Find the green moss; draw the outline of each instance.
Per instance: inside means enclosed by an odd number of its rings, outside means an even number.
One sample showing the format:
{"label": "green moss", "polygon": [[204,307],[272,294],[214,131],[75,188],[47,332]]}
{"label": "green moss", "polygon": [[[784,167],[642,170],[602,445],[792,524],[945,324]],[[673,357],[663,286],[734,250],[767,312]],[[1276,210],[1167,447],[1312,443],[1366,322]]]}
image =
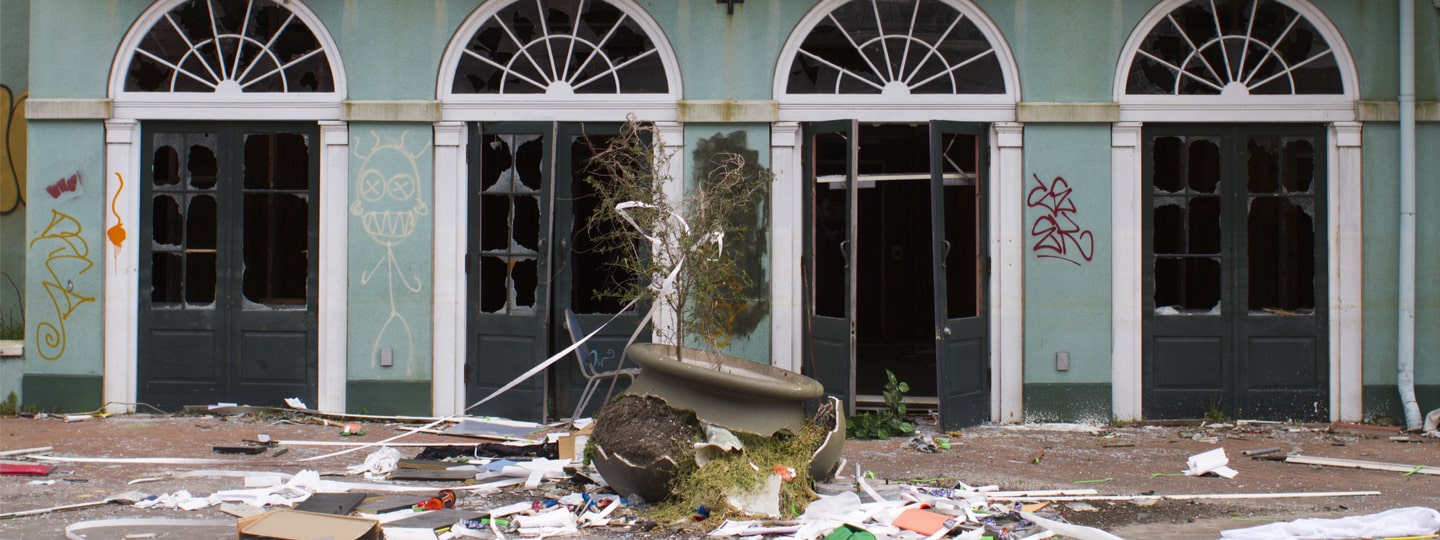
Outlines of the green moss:
{"label": "green moss", "polygon": [[689,520],[701,505],[712,511],[708,523],[718,523],[722,520],[744,518],[741,514],[729,508],[725,501],[726,493],[737,493],[762,487],[777,466],[795,470],[795,478],[782,484],[780,507],[785,517],[792,517],[802,511],[816,496],[812,488],[813,480],[809,475],[808,468],[812,454],[824,440],[826,430],[810,422],[796,435],[780,435],[765,437],[742,433],[735,433],[744,446],[744,451],[728,453],[687,474],[677,475],[672,488],[674,496],[648,513],[648,517],[658,523],[669,523],[679,520]]}

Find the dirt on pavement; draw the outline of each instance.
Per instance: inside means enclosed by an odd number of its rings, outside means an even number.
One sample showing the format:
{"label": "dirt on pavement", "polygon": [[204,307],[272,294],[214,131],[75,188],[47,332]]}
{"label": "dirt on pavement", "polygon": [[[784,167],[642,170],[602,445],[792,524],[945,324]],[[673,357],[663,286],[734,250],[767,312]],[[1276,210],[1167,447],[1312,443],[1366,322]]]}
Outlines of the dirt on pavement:
{"label": "dirt on pavement", "polygon": [[[912,440],[846,441],[844,471],[852,476],[857,469],[882,491],[898,483],[994,485],[1006,490],[1091,488],[1103,495],[1247,495],[1267,497],[1188,500],[1062,502],[1053,505],[1068,521],[1104,529],[1123,538],[1218,538],[1220,531],[1300,518],[1363,515],[1406,506],[1440,507],[1440,476],[1289,463],[1244,457],[1242,451],[1278,447],[1285,454],[1440,467],[1440,440],[1410,435],[1411,442],[1392,441],[1393,432],[1363,427],[1258,423],[1201,427],[1201,421],[1119,427],[1064,424],[987,425],[946,433],[922,419],[920,433],[948,440],[950,448],[933,451]],[[0,451],[51,446],[51,455],[90,458],[217,458],[224,463],[172,465],[89,463],[55,463],[56,469],[45,477],[0,476],[0,514],[98,500],[132,490],[158,494],[185,490],[200,496],[244,485],[238,477],[181,477],[196,469],[338,473],[365,460],[367,450],[305,463],[302,459],[333,452],[335,447],[301,445],[293,441],[377,441],[400,433],[400,424],[364,421],[366,436],[341,436],[341,427],[320,424],[307,415],[175,416],[134,414],[67,422],[62,418],[0,418]],[[0,520],[0,539],[63,538],[65,526],[79,521],[122,518],[234,519],[216,506],[194,511],[143,509],[121,504],[109,505]],[[462,494],[456,507],[479,510],[570,491],[573,486],[548,484],[535,491],[517,487],[489,495]],[[649,531],[627,528],[583,529],[583,537],[634,538],[700,537],[716,525],[701,522],[679,529],[663,524]],[[1190,456],[1223,447],[1238,475],[1232,478],[1179,476]],[[256,439],[262,432],[289,449],[281,455],[218,455],[211,448]],[[454,437],[416,433],[405,442],[457,442]],[[1348,491],[1379,491],[1376,495],[1289,496]],[[400,454],[411,458],[421,448],[403,448]],[[431,481],[437,490],[447,485]]]}

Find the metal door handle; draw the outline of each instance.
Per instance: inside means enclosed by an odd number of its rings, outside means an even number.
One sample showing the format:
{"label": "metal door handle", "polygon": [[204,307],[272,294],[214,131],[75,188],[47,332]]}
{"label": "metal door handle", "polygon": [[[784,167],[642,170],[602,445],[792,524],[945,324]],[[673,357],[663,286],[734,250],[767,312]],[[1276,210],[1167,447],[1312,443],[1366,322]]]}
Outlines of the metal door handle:
{"label": "metal door handle", "polygon": [[848,250],[849,244],[849,240],[845,240],[840,242],[840,250],[842,251],[842,255],[844,259],[844,264],[843,268],[849,268],[849,254]]}
{"label": "metal door handle", "polygon": [[951,249],[951,243],[947,240],[941,240],[942,246],[942,251],[940,261],[940,265],[943,269],[947,266],[948,254]]}
{"label": "metal door handle", "polygon": [[943,336],[948,337],[952,336],[952,331],[950,327],[946,326],[947,327],[942,327],[942,332]]}

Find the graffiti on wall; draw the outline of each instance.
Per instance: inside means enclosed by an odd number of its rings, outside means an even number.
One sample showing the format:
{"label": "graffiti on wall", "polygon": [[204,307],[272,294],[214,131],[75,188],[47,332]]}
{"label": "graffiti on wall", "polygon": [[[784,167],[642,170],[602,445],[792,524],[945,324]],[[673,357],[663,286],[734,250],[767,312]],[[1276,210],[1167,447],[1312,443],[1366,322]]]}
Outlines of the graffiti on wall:
{"label": "graffiti on wall", "polygon": [[396,307],[396,284],[411,293],[419,293],[423,287],[422,276],[408,275],[395,256],[395,248],[405,242],[416,230],[417,222],[430,211],[421,191],[420,161],[429,150],[429,142],[412,149],[405,142],[410,130],[401,133],[399,137],[383,139],[372,129],[369,142],[357,138],[354,142],[354,155],[362,161],[356,176],[356,198],[349,207],[350,213],[360,218],[365,232],[374,241],[386,250],[372,268],[362,273],[360,284],[366,285],[383,271],[390,312],[376,335],[370,356],[371,362],[378,362],[382,343],[396,343],[393,359],[397,365],[413,366],[414,340],[409,323]]}
{"label": "graffiti on wall", "polygon": [[117,255],[126,237],[126,233],[121,216],[116,209],[116,205],[119,197],[124,188],[124,182],[123,177],[118,171],[115,173],[119,185],[110,202],[110,210],[115,220],[115,224],[108,228],[106,232],[107,237],[115,247]]}
{"label": "graffiti on wall", "polygon": [[74,281],[92,267],[88,244],[82,236],[83,228],[79,221],[65,213],[52,209],[51,221],[40,234],[30,242],[29,248],[35,251],[37,244],[45,254],[45,268],[48,274],[42,284],[55,310],[55,320],[44,320],[35,325],[40,357],[55,361],[64,354],[68,341],[66,323],[80,306],[94,301],[95,297],[76,293]]}
{"label": "graffiti on wall", "polygon": [[26,139],[27,124],[23,107],[29,93],[22,93],[17,97],[8,86],[0,84],[0,215],[10,214],[26,204],[24,197],[26,189]]}
{"label": "graffiti on wall", "polygon": [[44,188],[46,192],[56,203],[72,199],[77,197],[82,193],[81,186],[81,174],[78,172],[67,177],[62,178]]}
{"label": "graffiti on wall", "polygon": [[1039,257],[1059,259],[1078,265],[1092,260],[1094,248],[1094,238],[1091,230],[1083,230],[1074,219],[1078,212],[1074,202],[1070,200],[1072,189],[1063,177],[1057,176],[1048,185],[1035,174],[1031,174],[1037,184],[1027,192],[1026,205],[1031,208],[1039,208],[1044,211],[1033,223],[1030,234],[1037,239],[1031,250]]}

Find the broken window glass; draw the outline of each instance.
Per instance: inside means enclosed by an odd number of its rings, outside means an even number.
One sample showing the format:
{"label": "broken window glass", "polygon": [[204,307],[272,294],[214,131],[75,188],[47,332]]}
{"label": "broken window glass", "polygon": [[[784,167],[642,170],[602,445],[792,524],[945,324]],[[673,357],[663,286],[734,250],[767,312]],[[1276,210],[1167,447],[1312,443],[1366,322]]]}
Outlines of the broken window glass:
{"label": "broken window glass", "polygon": [[593,187],[584,179],[595,174],[588,166],[593,149],[606,148],[610,143],[609,136],[577,136],[571,142],[572,171],[570,171],[574,230],[570,232],[571,242],[569,265],[572,269],[571,304],[576,314],[617,313],[625,306],[621,299],[611,296],[598,297],[596,292],[612,289],[616,283],[634,283],[640,279],[615,260],[620,256],[616,251],[599,251],[597,239],[614,234],[614,227],[622,226],[610,220],[591,222],[592,217],[599,211],[599,199]]}
{"label": "broken window glass", "polygon": [[1278,0],[1193,0],[1174,9],[1151,29],[1133,57],[1126,86],[1127,95],[1269,95],[1338,94],[1343,92],[1341,76],[1333,51],[1320,32],[1301,14]]}
{"label": "broken window glass", "polygon": [[245,135],[243,185],[243,257],[242,290],[247,301],[252,304],[291,308],[306,306],[309,269],[310,205],[310,163],[307,137],[303,134],[287,133],[250,133]]}
{"label": "broken window glass", "polygon": [[154,147],[152,165],[150,223],[152,243],[151,300],[155,306],[208,308],[214,302],[217,276],[215,267],[218,218],[217,200],[211,190],[217,183],[218,168],[215,151],[215,136],[208,133],[157,133],[153,135]]}
{"label": "broken window glass", "polygon": [[132,54],[125,80],[125,92],[334,92],[334,78],[328,57],[315,33],[287,7],[272,0],[235,1],[219,0],[191,0],[176,6],[154,23]]}
{"label": "broken window glass", "polygon": [[1005,92],[1003,76],[996,51],[972,20],[951,4],[940,0],[857,0],[839,5],[815,26],[805,38],[790,67],[786,91],[793,94],[999,94]]}
{"label": "broken window glass", "polygon": [[1247,144],[1247,155],[1252,174],[1264,175],[1258,182],[1252,176],[1247,211],[1248,308],[1251,313],[1275,315],[1307,315],[1314,312],[1316,299],[1316,197],[1311,193],[1315,165],[1312,142],[1307,138],[1287,139],[1271,136],[1251,137]]}
{"label": "broken window glass", "polygon": [[1155,258],[1155,287],[1153,299],[1158,312],[1164,314],[1218,313],[1220,300],[1223,200],[1217,192],[1221,182],[1220,152],[1217,141],[1211,138],[1165,136],[1152,139],[1152,174],[1151,248]]}
{"label": "broken window glass", "polygon": [[452,91],[461,94],[600,94],[663,93],[669,90],[665,70],[656,47],[639,23],[605,0],[582,2],[555,0],[538,0],[534,2],[515,2],[497,11],[468,40],[456,68]]}
{"label": "broken window glass", "polygon": [[482,254],[479,271],[480,309],[486,313],[534,315],[538,299],[541,218],[540,195],[544,182],[545,139],[541,134],[484,134],[481,145],[481,188],[479,226],[480,247]]}

